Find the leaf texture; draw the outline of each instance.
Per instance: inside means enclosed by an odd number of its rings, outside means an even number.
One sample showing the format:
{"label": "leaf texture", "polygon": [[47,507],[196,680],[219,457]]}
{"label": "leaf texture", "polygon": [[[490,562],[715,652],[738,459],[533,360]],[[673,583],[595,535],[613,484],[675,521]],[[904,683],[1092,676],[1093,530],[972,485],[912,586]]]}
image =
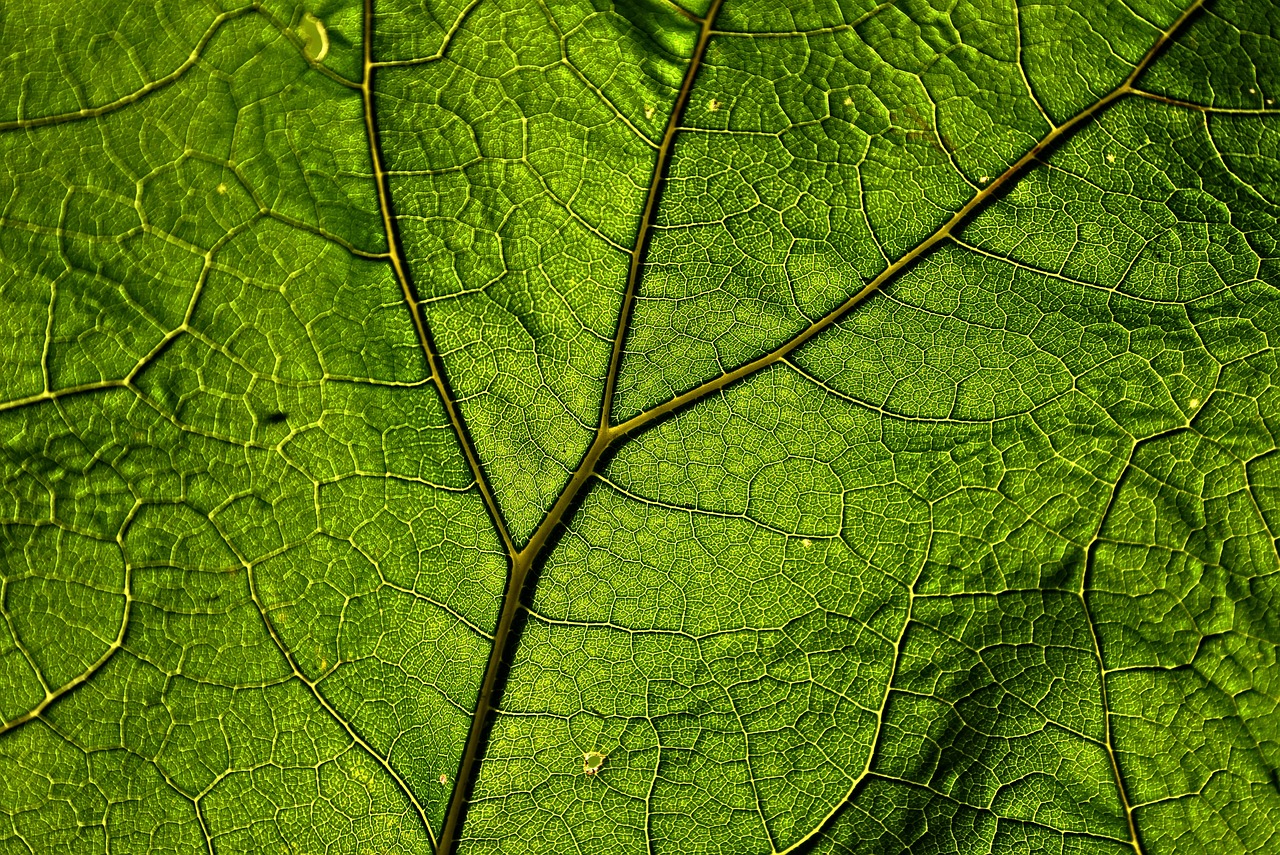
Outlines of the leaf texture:
{"label": "leaf texture", "polygon": [[1280,7],[1269,0],[770,2],[763,0],[356,0],[61,3],[14,0],[0,14],[0,852],[705,853],[1264,853],[1280,847],[1280,472],[1276,332],[1280,327]]}

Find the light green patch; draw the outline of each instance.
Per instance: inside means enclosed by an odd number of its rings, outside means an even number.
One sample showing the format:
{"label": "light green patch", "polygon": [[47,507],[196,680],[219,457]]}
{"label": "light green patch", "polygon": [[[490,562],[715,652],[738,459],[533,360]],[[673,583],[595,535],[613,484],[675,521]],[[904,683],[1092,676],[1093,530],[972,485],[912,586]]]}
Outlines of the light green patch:
{"label": "light green patch", "polygon": [[329,53],[330,45],[328,31],[323,21],[310,12],[305,12],[297,27],[297,31],[303,42],[305,55],[314,62],[322,62]]}
{"label": "light green patch", "polygon": [[583,773],[587,776],[593,776],[597,774],[603,766],[607,758],[606,754],[595,751],[590,751],[583,754]]}

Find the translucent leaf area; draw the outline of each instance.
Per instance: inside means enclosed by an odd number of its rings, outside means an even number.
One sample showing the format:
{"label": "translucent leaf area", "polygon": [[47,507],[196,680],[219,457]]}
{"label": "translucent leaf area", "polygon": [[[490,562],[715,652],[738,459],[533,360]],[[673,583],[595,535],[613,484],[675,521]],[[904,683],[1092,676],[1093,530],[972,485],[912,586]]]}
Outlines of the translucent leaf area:
{"label": "translucent leaf area", "polygon": [[434,855],[867,855],[1277,853],[1280,838],[1280,5],[1274,0],[375,0],[4,0],[0,29],[0,853],[420,853]]}

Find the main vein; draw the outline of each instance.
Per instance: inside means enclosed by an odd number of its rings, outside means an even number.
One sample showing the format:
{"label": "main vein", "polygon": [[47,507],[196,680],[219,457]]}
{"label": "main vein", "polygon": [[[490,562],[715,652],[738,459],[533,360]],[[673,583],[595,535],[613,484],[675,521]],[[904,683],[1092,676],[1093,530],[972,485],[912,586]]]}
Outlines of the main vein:
{"label": "main vein", "polygon": [[704,18],[695,19],[700,25],[699,35],[659,145],[641,220],[633,243],[624,296],[617,323],[601,402],[599,424],[593,441],[558,498],[523,548],[512,553],[510,570],[499,619],[459,770],[455,780],[438,852],[450,853],[456,845],[476,766],[483,749],[497,685],[530,570],[542,554],[553,531],[594,474],[602,454],[620,436],[611,420],[612,403],[634,300],[644,268],[644,262],[663,187],[670,164],[677,131],[711,39],[713,25],[723,0],[714,0]]}
{"label": "main vein", "polygon": [[[390,184],[383,159],[375,112],[375,76],[378,65],[373,58],[374,25],[373,0],[364,0],[362,36],[363,48],[363,69],[360,85],[366,129],[380,212],[388,247],[388,256],[405,303],[409,309],[417,338],[430,372],[431,381],[435,386],[489,515],[507,553],[512,568],[508,580],[508,589],[514,584],[517,550],[483,469],[445,375],[443,367],[423,314],[421,302],[410,278],[391,205]],[[451,826],[447,822],[436,846],[436,852],[451,852],[456,835],[452,830],[457,826],[456,818]],[[460,773],[451,796],[449,817],[453,817],[454,806],[463,802],[462,777]],[[501,650],[503,636],[496,636],[494,650]],[[436,840],[428,823],[427,832],[434,845]],[[481,703],[487,699],[482,688]],[[491,684],[486,672],[486,687]]]}

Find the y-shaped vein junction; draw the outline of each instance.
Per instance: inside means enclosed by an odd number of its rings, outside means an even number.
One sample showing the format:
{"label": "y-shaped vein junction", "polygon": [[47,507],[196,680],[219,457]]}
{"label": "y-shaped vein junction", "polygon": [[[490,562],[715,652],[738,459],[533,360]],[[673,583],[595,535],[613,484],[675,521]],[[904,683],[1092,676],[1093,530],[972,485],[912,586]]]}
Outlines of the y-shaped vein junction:
{"label": "y-shaped vein junction", "polygon": [[[976,192],[965,205],[853,295],[774,350],[617,424],[612,419],[613,401],[630,320],[680,122],[714,31],[714,22],[723,0],[714,0],[706,16],[696,19],[700,32],[660,144],[630,262],[624,297],[618,318],[595,437],[560,494],[522,548],[513,542],[450,389],[408,274],[408,268],[394,225],[388,177],[383,165],[374,110],[374,70],[381,65],[372,58],[373,30],[372,0],[364,0],[364,75],[360,85],[381,212],[389,243],[391,261],[437,387],[483,499],[508,555],[509,571],[498,624],[439,842],[439,854],[455,850],[475,772],[483,750],[503,662],[518,639],[513,631],[531,569],[541,559],[556,528],[564,522],[592,479],[606,453],[679,411],[787,359],[792,353],[845,318],[852,310],[923,259],[933,248],[955,237],[976,214],[1009,189],[1048,152],[1064,142],[1117,101],[1129,96],[1152,97],[1134,86],[1153,61],[1205,2],[1196,0],[1164,31],[1120,85],[1051,130],[1018,160]],[[859,782],[869,775],[876,748],[873,744]],[[1142,852],[1129,811],[1131,843],[1136,852]],[[839,808],[803,839],[820,832]],[[443,58],[443,49],[425,62]],[[1117,786],[1125,791],[1116,766]]]}

